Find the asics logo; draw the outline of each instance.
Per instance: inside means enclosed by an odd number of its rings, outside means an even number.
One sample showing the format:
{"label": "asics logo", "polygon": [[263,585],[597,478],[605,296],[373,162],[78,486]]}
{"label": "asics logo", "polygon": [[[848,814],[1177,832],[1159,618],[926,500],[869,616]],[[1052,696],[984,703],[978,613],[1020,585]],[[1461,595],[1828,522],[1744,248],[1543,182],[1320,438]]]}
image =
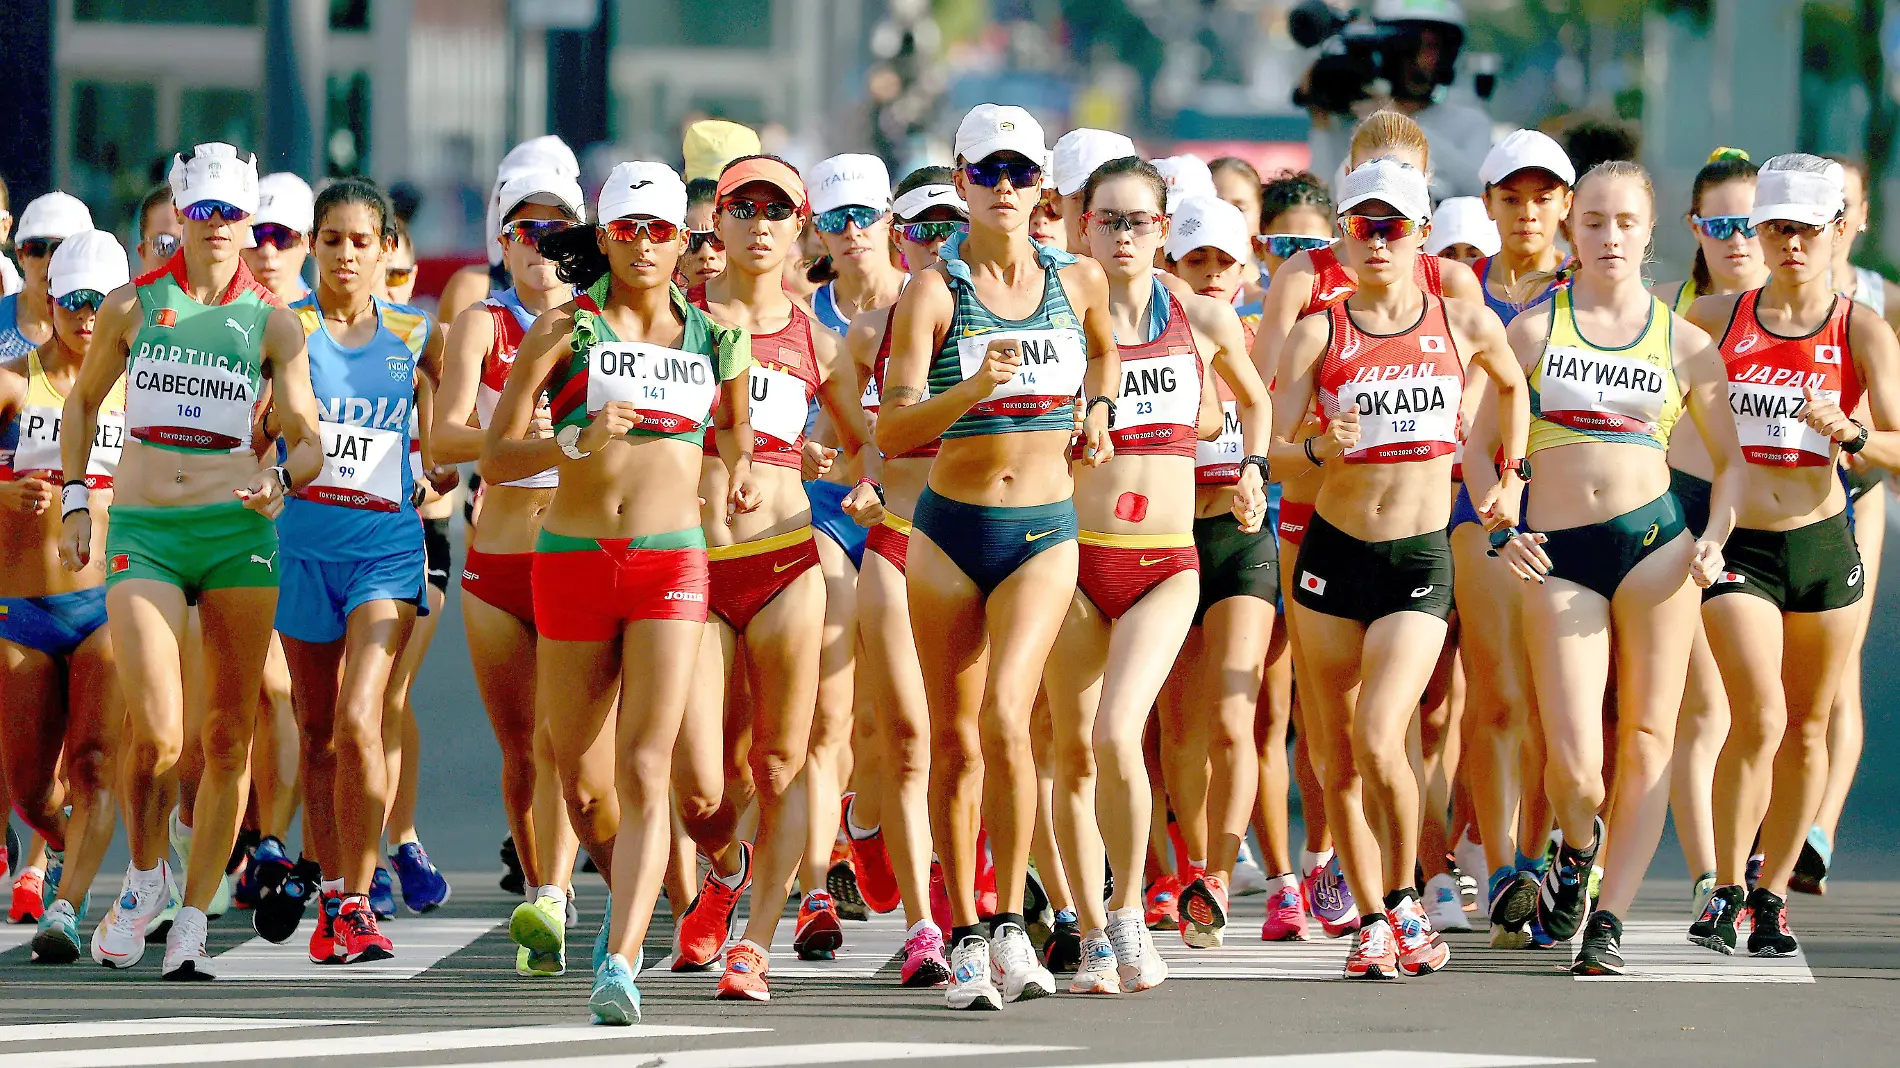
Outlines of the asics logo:
{"label": "asics logo", "polygon": [[1646,532],[1642,542],[1645,547],[1652,545],[1658,536],[1660,530],[1659,523],[1652,523],[1651,527]]}
{"label": "asics logo", "polygon": [[250,562],[255,563],[263,564],[266,568],[274,573],[274,560],[277,553],[273,552],[268,558],[255,554],[250,554]]}
{"label": "asics logo", "polygon": [[1362,339],[1355,333],[1340,350],[1340,359],[1349,360],[1356,355],[1362,346]]}
{"label": "asics logo", "polygon": [[239,333],[244,337],[247,345],[251,344],[251,330],[241,325],[233,318],[227,318],[224,325]]}
{"label": "asics logo", "polygon": [[1422,598],[1430,594],[1434,588],[1432,584],[1413,589],[1411,596],[1414,599]]}
{"label": "asics logo", "polygon": [[1751,333],[1736,345],[1735,352],[1739,354],[1751,351],[1761,340],[1760,335],[1755,333]]}
{"label": "asics logo", "polygon": [[1862,576],[1862,565],[1857,564],[1850,573],[1847,579],[1847,584],[1850,588],[1858,585]]}

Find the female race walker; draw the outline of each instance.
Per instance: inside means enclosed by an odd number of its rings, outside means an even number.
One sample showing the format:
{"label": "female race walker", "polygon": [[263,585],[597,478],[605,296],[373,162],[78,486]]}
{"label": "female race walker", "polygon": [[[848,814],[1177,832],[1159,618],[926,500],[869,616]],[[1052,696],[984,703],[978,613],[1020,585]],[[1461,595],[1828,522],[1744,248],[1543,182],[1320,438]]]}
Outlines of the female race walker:
{"label": "female race walker", "polygon": [[[1752,921],[1747,950],[1757,956],[1790,956],[1800,948],[1787,923],[1785,899],[1792,871],[1820,804],[1828,778],[1827,725],[1839,680],[1854,644],[1865,572],[1847,523],[1845,490],[1832,470],[1841,451],[1893,469],[1900,413],[1893,391],[1898,353],[1892,328],[1833,292],[1826,278],[1835,243],[1847,240],[1841,165],[1818,157],[1795,153],[1770,159],[1761,168],[1750,224],[1757,227],[1771,274],[1765,287],[1737,296],[1699,300],[1690,318],[1721,335],[1730,401],[1746,464],[1735,532],[1730,539],[1727,568],[1704,595],[1703,618],[1728,694],[1733,719],[1717,766],[1713,802],[1718,887],[1689,932],[1690,940],[1723,953],[1734,952],[1738,914],[1746,911]],[[1758,827],[1764,868],[1752,891],[1740,884]],[[1874,429],[1847,417],[1867,400]]]}
{"label": "female race walker", "polygon": [[[85,230],[69,237],[53,255],[47,272],[54,336],[34,352],[0,367],[0,422],[15,423],[20,431],[10,479],[0,486],[0,645],[7,698],[0,707],[0,750],[15,804],[42,838],[61,853],[56,899],[46,905],[31,947],[34,962],[70,963],[83,952],[77,926],[84,920],[89,889],[117,825],[112,792],[122,708],[106,614],[103,558],[74,574],[58,565],[59,515],[55,486],[61,484],[60,432],[64,402],[83,361],[101,303],[129,280],[125,250],[105,231]],[[101,410],[85,483],[97,493],[91,518],[103,527],[125,433],[123,388],[115,387]]]}
{"label": "female race walker", "polygon": [[[1507,453],[1521,453],[1528,419],[1527,390],[1495,315],[1471,302],[1430,296],[1414,278],[1430,207],[1424,173],[1392,159],[1376,159],[1350,172],[1341,191],[1339,253],[1353,271],[1358,291],[1344,303],[1301,321],[1288,337],[1277,378],[1274,462],[1293,470],[1335,465],[1320,490],[1298,560],[1292,608],[1309,705],[1305,721],[1342,867],[1364,914],[1345,968],[1346,978],[1390,978],[1439,971],[1449,962],[1450,949],[1434,931],[1413,888],[1419,826],[1419,788],[1406,754],[1406,734],[1444,643],[1452,603],[1448,484],[1469,360],[1487,373],[1503,414]],[[1301,441],[1299,430],[1316,401],[1329,424],[1324,433]],[[1514,499],[1486,496],[1487,512],[1506,525],[1514,519]]]}
{"label": "female race walker", "polygon": [[[1644,289],[1641,271],[1653,235],[1654,201],[1647,173],[1633,163],[1598,164],[1579,184],[1571,228],[1578,260],[1574,283],[1513,322],[1509,332],[1533,391],[1534,417],[1524,466],[1531,473],[1525,532],[1490,524],[1502,560],[1527,586],[1522,607],[1524,635],[1547,753],[1544,783],[1563,842],[1532,904],[1540,928],[1558,943],[1585,932],[1572,969],[1578,975],[1619,974],[1621,928],[1661,834],[1668,798],[1668,767],[1695,627],[1696,590],[1718,577],[1740,485],[1740,459],[1721,399],[1722,380],[1709,338]],[[1668,486],[1667,442],[1686,408],[1715,462],[1709,524],[1699,536],[1689,535],[1681,507]],[[1469,454],[1490,457],[1499,440],[1488,414],[1480,413]],[[1604,706],[1614,679],[1615,752],[1605,757]],[[1490,490],[1493,474],[1488,464],[1467,470],[1474,494]],[[1600,898],[1591,912],[1592,867],[1603,868]],[[1523,893],[1520,873],[1505,893]],[[1505,474],[1518,454],[1506,445]],[[1604,768],[1616,772],[1613,791]]]}
{"label": "female race walker", "polygon": [[[169,901],[173,879],[165,858],[169,801],[162,780],[178,760],[183,730],[180,654],[188,604],[196,601],[203,624],[205,669],[204,773],[193,810],[194,848],[180,911],[168,935],[163,972],[167,978],[208,977],[204,910],[221,885],[243,811],[253,720],[278,597],[278,538],[273,522],[291,491],[316,479],[324,464],[302,328],[251,276],[238,257],[242,225],[257,205],[256,158],[214,142],[174,158],[170,176],[174,199],[185,219],[182,247],[167,266],[109,294],[96,325],[93,346],[62,412],[62,471],[86,471],[103,404],[120,376],[126,376],[127,441],[115,482],[111,528],[106,542],[108,614],[127,712],[122,805],[132,854],[121,896],[92,934],[91,951],[96,963],[130,968],[143,956],[145,928]],[[86,483],[69,475],[63,491],[62,563],[77,572],[91,559]],[[253,406],[268,375],[288,458],[260,472],[250,448]]]}
{"label": "female race walker", "polygon": [[[1201,581],[1192,474],[1209,365],[1246,402],[1242,414],[1245,458],[1230,508],[1241,535],[1259,532],[1265,517],[1265,450],[1270,431],[1266,389],[1248,358],[1245,336],[1231,306],[1195,293],[1171,294],[1154,266],[1168,236],[1165,181],[1153,165],[1136,156],[1100,165],[1084,186],[1085,229],[1091,253],[1108,280],[1110,323],[1115,327],[1122,378],[1111,440],[1117,462],[1099,467],[1078,456],[1075,477],[1079,535],[1078,588],[1045,669],[1056,742],[1055,818],[1065,866],[1079,887],[1103,885],[1105,858],[1114,872],[1141,872],[1148,847],[1153,796],[1143,752],[1143,729],[1196,614]],[[1107,903],[1091,892],[1076,894],[1083,958],[1069,989],[1080,994],[1149,990],[1168,974],[1144,921],[1142,879],[1119,878]],[[1222,827],[1226,859],[1204,880],[1194,871],[1185,878],[1205,895],[1206,921],[1192,924],[1201,937],[1216,942],[1225,926],[1225,883],[1250,805],[1242,798],[1219,814],[1239,828]],[[1251,753],[1251,715],[1229,718],[1220,787],[1251,789],[1255,773],[1230,756],[1235,748]],[[1237,212],[1223,204],[1234,217],[1228,231],[1246,240]]]}
{"label": "female race walker", "polygon": [[[625,1025],[640,1020],[640,951],[665,872],[670,834],[670,768],[710,601],[707,559],[698,499],[703,431],[716,420],[721,456],[734,488],[721,505],[741,513],[755,506],[746,379],[751,349],[745,332],[719,327],[688,302],[670,280],[684,247],[685,187],[673,170],[660,163],[618,164],[604,183],[595,225],[540,237],[540,250],[587,296],[542,314],[524,340],[487,428],[481,470],[489,484],[515,482],[557,465],[562,475],[535,541],[534,591],[538,632],[536,703],[552,734],[564,795],[583,843],[619,894],[613,897],[589,1003],[597,1022]],[[550,396],[555,435],[528,437],[543,390]],[[595,749],[611,748],[611,763],[605,769]]]}
{"label": "female race walker", "polygon": [[1037,790],[1028,724],[1044,665],[1075,590],[1077,521],[1068,449],[1081,403],[1086,462],[1098,465],[1112,460],[1110,434],[1120,373],[1108,312],[1106,283],[1099,265],[1034,245],[1025,234],[1046,159],[1041,126],[1022,108],[983,103],[964,116],[956,136],[956,189],[970,206],[969,232],[944,246],[942,263],[912,280],[892,317],[892,350],[879,412],[878,445],[898,457],[941,436],[943,444],[915,507],[907,570],[908,597],[932,724],[932,835],[945,870],[951,912],[952,974],[945,1001],[953,1009],[999,1009],[1003,1002],[1052,995],[1054,980],[1036,961],[1020,912],[995,914],[987,938],[978,932],[975,890],[979,807],[994,851],[998,900],[1008,909],[1022,900]]}

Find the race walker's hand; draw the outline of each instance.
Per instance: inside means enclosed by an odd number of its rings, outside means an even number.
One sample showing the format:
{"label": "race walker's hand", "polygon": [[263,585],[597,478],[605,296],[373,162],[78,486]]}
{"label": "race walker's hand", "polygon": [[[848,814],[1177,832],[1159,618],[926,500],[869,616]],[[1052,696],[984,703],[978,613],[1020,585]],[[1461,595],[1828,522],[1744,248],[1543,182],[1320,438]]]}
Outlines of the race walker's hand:
{"label": "race walker's hand", "polygon": [[1475,509],[1487,533],[1511,529],[1519,522],[1519,506],[1522,499],[1521,492],[1506,493],[1501,479],[1487,494]]}
{"label": "race walker's hand", "polygon": [[759,507],[763,499],[762,493],[758,487],[749,459],[741,459],[734,471],[727,499],[728,522],[737,515],[748,513]]}
{"label": "race walker's hand", "polygon": [[1547,540],[1545,534],[1534,532],[1516,532],[1493,550],[1496,556],[1504,561],[1520,579],[1542,583],[1551,570],[1551,561],[1542,547]]}
{"label": "race walker's hand", "polygon": [[1357,404],[1331,418],[1324,433],[1318,437],[1313,446],[1313,452],[1323,460],[1330,460],[1351,451],[1357,447],[1361,436],[1361,423]]}
{"label": "race walker's hand", "polygon": [[801,454],[801,476],[804,481],[813,481],[823,478],[829,471],[839,451],[818,441],[807,439]]}
{"label": "race walker's hand", "polygon": [[534,439],[550,437],[554,434],[553,419],[551,409],[546,403],[537,406],[531,416],[529,427],[525,435],[525,439]]}
{"label": "race walker's hand", "polygon": [[1700,539],[1695,544],[1695,554],[1691,562],[1690,577],[1699,588],[1707,589],[1720,579],[1725,567],[1725,561],[1721,544],[1709,539]]}
{"label": "race walker's hand", "polygon": [[841,506],[843,512],[860,526],[867,529],[881,524],[886,514],[885,506],[875,487],[867,482],[860,482],[848,493]]}
{"label": "race walker's hand", "polygon": [[1022,358],[1019,341],[1010,339],[998,339],[989,343],[982,365],[968,380],[974,385],[979,400],[988,398],[996,389],[1014,379],[1021,367]]}
{"label": "race walker's hand", "polygon": [[1819,393],[1809,386],[1803,386],[1803,396],[1802,419],[1811,429],[1838,442],[1851,441],[1859,435],[1860,429],[1839,406],[1837,402]]}
{"label": "race walker's hand", "polygon": [[0,508],[33,515],[43,514],[56,502],[60,491],[50,483],[38,478],[22,478],[17,480],[0,483]]}
{"label": "race walker's hand", "polygon": [[624,401],[611,401],[602,407],[578,436],[576,447],[582,452],[590,455],[602,448],[609,442],[620,437],[643,422],[643,418],[632,403]]}
{"label": "race walker's hand", "polygon": [[1266,516],[1267,506],[1267,495],[1257,467],[1252,464],[1246,464],[1234,491],[1231,511],[1245,533],[1252,534],[1259,532]]}
{"label": "race walker's hand", "polygon": [[279,517],[284,509],[288,489],[277,467],[271,467],[258,472],[247,486],[233,491],[235,496],[249,509],[273,520]]}
{"label": "race walker's hand", "polygon": [[1087,403],[1087,407],[1081,431],[1085,447],[1084,455],[1091,467],[1099,467],[1113,460],[1115,453],[1113,441],[1109,425],[1110,407],[1105,403]]}
{"label": "race walker's hand", "polygon": [[90,512],[84,509],[77,509],[64,518],[58,546],[58,553],[61,564],[69,571],[78,572],[90,564],[90,552],[92,541],[91,519]]}

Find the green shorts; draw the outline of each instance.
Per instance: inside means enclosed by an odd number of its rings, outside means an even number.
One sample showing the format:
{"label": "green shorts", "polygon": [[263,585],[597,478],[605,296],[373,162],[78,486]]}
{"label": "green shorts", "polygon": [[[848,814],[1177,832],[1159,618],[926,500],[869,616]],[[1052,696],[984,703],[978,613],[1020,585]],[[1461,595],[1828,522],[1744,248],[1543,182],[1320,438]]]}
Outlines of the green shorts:
{"label": "green shorts", "polygon": [[203,591],[230,588],[277,588],[276,570],[278,543],[275,522],[235,501],[194,507],[112,506],[106,545],[107,585],[127,579],[147,579],[177,586],[194,605]]}

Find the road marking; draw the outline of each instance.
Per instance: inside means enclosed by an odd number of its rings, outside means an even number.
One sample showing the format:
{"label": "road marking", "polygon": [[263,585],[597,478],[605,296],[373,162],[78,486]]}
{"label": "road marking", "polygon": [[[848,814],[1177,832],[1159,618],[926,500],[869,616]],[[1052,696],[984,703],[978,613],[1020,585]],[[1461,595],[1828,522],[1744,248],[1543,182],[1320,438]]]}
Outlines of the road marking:
{"label": "road marking", "polygon": [[33,1024],[0,1026],[0,1043],[31,1041],[47,1041],[72,1038],[99,1039],[250,1030],[330,1026],[349,1024],[365,1025],[368,1021],[333,1019],[299,1019],[283,1020],[248,1018],[180,1016],[142,1019]]}
{"label": "road marking", "polygon": [[384,961],[343,966],[314,964],[309,960],[304,940],[295,936],[280,946],[258,937],[216,956],[210,970],[218,980],[318,981],[407,979],[418,975],[468,945],[502,923],[503,919],[411,919],[391,921],[381,927],[394,944],[394,957]]}
{"label": "road marking", "polygon": [[1231,901],[1225,945],[1221,949],[1199,950],[1184,945],[1175,930],[1151,932],[1156,945],[1169,968],[1169,979],[1252,979],[1343,980],[1343,966],[1350,947],[1349,939],[1324,939],[1315,920],[1308,923],[1308,941],[1264,942],[1257,936],[1266,914],[1266,894]]}
{"label": "road marking", "polygon": [[[781,1068],[785,1066],[861,1062],[892,1062],[908,1059],[1017,1056],[1073,1049],[1061,1046],[1016,1046],[934,1043],[846,1042],[818,1044],[709,1049],[667,1052],[662,1059],[665,1068]],[[444,1068],[583,1068],[621,1068],[630,1063],[626,1053],[567,1057],[540,1057],[524,1060],[445,1063]],[[1171,1068],[1180,1068],[1181,1061],[1168,1062]],[[1524,1061],[1511,1063],[1549,1063]]]}
{"label": "road marking", "polygon": [[[833,961],[801,961],[791,947],[796,924],[788,917],[780,923],[772,944],[769,978],[796,978],[869,979],[891,964],[902,949],[907,929],[900,913],[873,916],[866,922],[848,921],[842,924],[845,942]],[[692,979],[710,974],[717,978],[719,964],[703,972],[674,973],[670,970],[674,955],[670,954],[641,973],[641,983],[675,978]]]}
{"label": "road marking", "polygon": [[1746,955],[1745,944],[1731,957],[1686,942],[1687,923],[1667,920],[1634,920],[1626,921],[1621,947],[1627,969],[1622,976],[1576,977],[1579,981],[1601,982],[1762,983],[1798,984],[1816,982],[1803,954],[1782,958],[1759,958]]}
{"label": "road marking", "polygon": [[1197,1058],[1188,1063],[1179,1059],[1156,1061],[1101,1064],[1092,1068],[1180,1068],[1190,1062],[1196,1068],[1515,1068],[1529,1066],[1597,1063],[1591,1059],[1461,1053],[1408,1050],[1372,1050],[1345,1052],[1251,1056],[1224,1058]]}
{"label": "road marking", "polygon": [[37,925],[30,924],[22,925],[9,925],[0,926],[0,954],[16,949],[29,943],[37,932]]}
{"label": "road marking", "polygon": [[[490,1028],[344,1037],[283,1038],[264,1041],[212,1042],[138,1047],[136,1057],[128,1058],[126,1048],[47,1049],[29,1052],[0,1053],[0,1068],[117,1068],[128,1063],[152,1066],[210,1063],[292,1063],[311,1058],[373,1056],[384,1059],[404,1053],[550,1045],[570,1043],[744,1033],[768,1030],[759,1028],[656,1025],[614,1028],[585,1025],[559,1025],[538,1027]],[[547,1060],[537,1059],[522,1064],[547,1064]]]}

